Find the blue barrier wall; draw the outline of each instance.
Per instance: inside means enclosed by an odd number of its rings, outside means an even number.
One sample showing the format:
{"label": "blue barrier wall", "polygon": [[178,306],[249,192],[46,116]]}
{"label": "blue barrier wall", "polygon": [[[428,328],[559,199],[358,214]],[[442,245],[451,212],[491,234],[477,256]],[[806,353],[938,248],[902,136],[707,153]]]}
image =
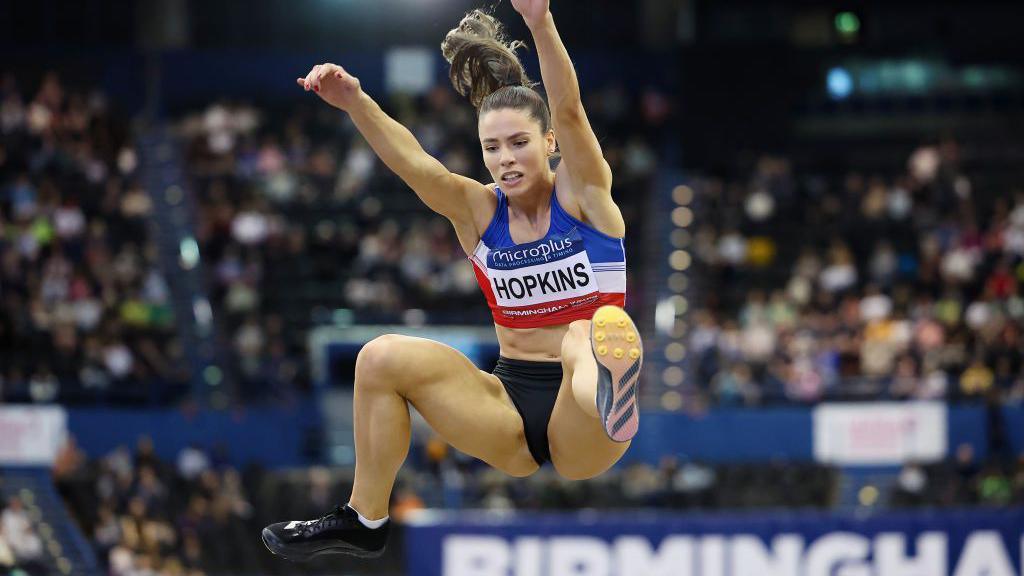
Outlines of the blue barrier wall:
{"label": "blue barrier wall", "polygon": [[1019,405],[1003,407],[1000,413],[1003,420],[1003,431],[1013,454],[1024,455],[1024,405],[1018,404]]}
{"label": "blue barrier wall", "polygon": [[671,454],[683,458],[712,462],[732,462],[750,460],[767,460],[775,458],[794,460],[808,460],[812,458],[811,411],[805,408],[781,408],[757,410],[729,409],[714,410],[698,416],[682,415],[675,413],[642,413],[640,420],[640,432],[623,459],[625,463],[637,461],[657,462],[662,455]]}
{"label": "blue barrier wall", "polygon": [[[810,408],[794,407],[789,408],[741,409],[715,409],[701,415],[693,416],[674,413],[646,413],[641,415],[639,435],[623,459],[624,463],[639,461],[657,462],[661,456],[671,454],[682,458],[713,462],[762,461],[776,459],[803,461],[813,461],[812,413]],[[951,455],[961,443],[971,444],[979,458],[984,459],[988,454],[987,413],[981,406],[955,406],[948,409],[947,444]],[[1024,434],[1024,409],[1014,411],[1018,429]]]}
{"label": "blue barrier wall", "polygon": [[973,448],[978,459],[983,460],[989,457],[989,439],[988,416],[984,407],[980,406],[950,406],[947,411],[948,419],[947,437],[950,456],[954,455],[958,447],[962,444],[970,444]]}
{"label": "blue barrier wall", "polygon": [[657,513],[546,515],[425,515],[405,531],[408,576],[834,576],[839,575],[904,576],[1017,576],[1024,570],[1021,541],[1024,536],[1024,508],[1004,510],[965,510],[927,511],[862,517],[821,513],[780,512],[751,514],[691,515]]}
{"label": "blue barrier wall", "polygon": [[[152,437],[161,456],[174,457],[181,448],[193,442],[207,448],[222,444],[237,465],[254,458],[269,466],[296,466],[310,463],[306,448],[322,419],[313,399],[292,406],[252,408],[232,411],[122,410],[105,408],[69,408],[68,426],[84,449],[92,456],[103,455],[119,445],[133,443],[138,436],[145,434]],[[651,412],[642,415],[640,432],[622,461],[623,465],[640,461],[656,464],[664,455],[716,463],[777,460],[813,461],[811,409],[807,408],[756,409],[715,409],[699,416]],[[948,411],[948,446],[950,456],[962,442],[972,444],[981,460],[988,456],[988,415],[983,407],[950,407]],[[1014,455],[1024,452],[1024,410],[1007,408],[1001,412]]]}
{"label": "blue barrier wall", "polygon": [[100,457],[122,445],[133,447],[138,437],[146,435],[152,438],[156,451],[161,458],[173,461],[181,449],[193,443],[207,450],[223,447],[230,463],[240,467],[253,460],[270,467],[291,467],[311,464],[307,448],[311,436],[315,434],[322,418],[314,402],[310,400],[289,406],[252,408],[228,411],[146,410],[126,410],[106,408],[80,408],[68,410],[68,429],[90,457]]}

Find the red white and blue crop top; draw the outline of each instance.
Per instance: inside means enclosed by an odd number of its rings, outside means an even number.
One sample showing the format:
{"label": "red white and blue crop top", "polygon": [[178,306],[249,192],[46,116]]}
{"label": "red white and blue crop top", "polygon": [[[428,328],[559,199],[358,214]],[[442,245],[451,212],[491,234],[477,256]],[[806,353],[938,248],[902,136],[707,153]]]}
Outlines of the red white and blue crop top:
{"label": "red white and blue crop top", "polygon": [[491,309],[495,324],[511,328],[531,328],[566,324],[574,320],[590,319],[601,305],[624,306],[626,285],[624,240],[606,235],[570,215],[560,206],[555,191],[551,195],[550,224],[547,234],[538,241],[515,245],[509,230],[507,197],[499,188],[495,188],[498,202],[494,216],[471,257],[477,279]]}

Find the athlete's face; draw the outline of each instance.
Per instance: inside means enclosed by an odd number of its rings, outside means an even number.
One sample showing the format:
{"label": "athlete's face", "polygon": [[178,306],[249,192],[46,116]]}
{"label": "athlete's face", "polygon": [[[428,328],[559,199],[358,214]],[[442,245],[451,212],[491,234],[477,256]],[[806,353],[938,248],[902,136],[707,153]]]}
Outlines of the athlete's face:
{"label": "athlete's face", "polygon": [[499,109],[486,112],[479,119],[478,129],[485,164],[493,179],[502,190],[510,194],[522,193],[541,181],[547,182],[550,178],[549,156],[555,150],[555,140],[553,131],[542,134],[540,123],[532,118],[525,111],[513,109]]}

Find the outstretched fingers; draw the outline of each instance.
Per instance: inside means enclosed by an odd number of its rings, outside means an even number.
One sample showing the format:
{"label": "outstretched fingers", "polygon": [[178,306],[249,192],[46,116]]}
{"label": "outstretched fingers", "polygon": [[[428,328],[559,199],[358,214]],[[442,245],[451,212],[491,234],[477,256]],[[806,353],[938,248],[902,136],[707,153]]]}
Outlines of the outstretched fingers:
{"label": "outstretched fingers", "polygon": [[319,78],[317,75],[318,71],[321,67],[320,65],[316,65],[311,70],[304,78],[296,78],[296,83],[307,91],[311,90],[319,91]]}
{"label": "outstretched fingers", "polygon": [[337,79],[343,79],[345,75],[345,72],[343,68],[337,65],[329,63],[327,63],[317,67],[319,68],[317,78],[316,86],[320,87],[320,82],[331,77],[332,76]]}
{"label": "outstretched fingers", "polygon": [[304,78],[296,78],[297,85],[301,86],[307,91],[313,90],[320,93],[321,87],[321,83],[332,75],[337,79],[344,79],[346,73],[342,67],[333,64],[325,63],[326,64],[315,65]]}
{"label": "outstretched fingers", "polygon": [[319,92],[320,88],[320,79],[319,72],[323,65],[317,65],[313,67],[313,68],[307,78],[310,86],[314,91]]}

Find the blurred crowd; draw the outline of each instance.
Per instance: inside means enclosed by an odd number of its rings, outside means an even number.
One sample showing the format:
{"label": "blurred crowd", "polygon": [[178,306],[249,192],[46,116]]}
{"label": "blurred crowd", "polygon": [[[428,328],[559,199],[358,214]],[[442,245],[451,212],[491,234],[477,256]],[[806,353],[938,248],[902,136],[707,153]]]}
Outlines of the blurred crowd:
{"label": "blurred crowd", "polygon": [[[240,471],[230,465],[228,455],[193,445],[181,450],[172,463],[157,457],[152,441],[142,436],[132,450],[123,446],[96,460],[87,459],[71,441],[64,446],[53,469],[57,486],[85,534],[89,537],[105,570],[113,576],[196,576],[225,573],[291,573],[319,568],[276,561],[264,548],[257,535],[264,525],[277,521],[314,518],[328,512],[352,491],[352,468],[313,468],[271,471],[252,466]],[[392,500],[390,515],[401,526],[414,512],[425,509],[556,510],[648,508],[669,509],[745,509],[774,507],[782,503],[798,508],[828,508],[834,496],[836,472],[818,465],[759,466],[755,465],[714,466],[666,458],[657,466],[635,464],[586,482],[566,482],[548,468],[526,479],[511,478],[453,450],[437,438],[414,446],[408,464],[401,471]],[[402,563],[401,537],[399,533],[382,568]],[[345,570],[347,559],[332,559],[332,570]]]}
{"label": "blurred crowd", "polygon": [[0,505],[0,570],[12,575],[29,574],[44,574],[45,570],[42,561],[44,552],[42,540],[36,531],[35,525],[19,498],[13,496],[7,499],[6,505]]}
{"label": "blurred crowd", "polygon": [[[328,512],[352,491],[352,468],[313,468],[273,471],[251,466],[240,471],[230,465],[228,455],[194,445],[182,449],[171,463],[158,457],[149,438],[141,437],[133,450],[123,446],[97,460],[88,460],[72,444],[66,445],[53,469],[59,490],[111,576],[163,576],[229,573],[289,573],[323,568],[284,563],[271,557],[257,538],[262,526],[277,521],[314,518]],[[809,463],[709,464],[666,457],[656,465],[637,463],[621,467],[588,481],[565,481],[548,467],[525,479],[512,478],[454,450],[437,438],[415,444],[395,486],[390,514],[400,527],[417,511],[430,509],[527,510],[639,509],[678,510],[829,509],[839,500],[839,473],[830,467]],[[966,444],[952,461],[925,466],[908,463],[877,501],[901,507],[1005,506],[1024,503],[1024,459],[1005,467],[979,462]],[[401,563],[401,531],[380,568]],[[344,570],[348,559],[334,559],[331,569]],[[12,534],[5,511],[3,535]],[[17,530],[28,535],[22,522]],[[0,543],[0,565],[4,557]],[[18,550],[11,538],[9,547]]]}
{"label": "blurred crowd", "polygon": [[151,441],[143,436],[132,451],[123,445],[99,460],[88,460],[70,443],[59,456],[54,475],[59,489],[83,531],[91,539],[101,563],[111,576],[200,576],[207,573],[259,573],[261,568],[257,557],[258,531],[251,521],[253,510],[239,472],[197,447],[184,448],[173,463],[158,459]]}
{"label": "blurred crowd", "polygon": [[129,137],[126,119],[117,113],[101,92],[65,88],[59,75],[49,72],[34,86],[23,85],[12,75],[0,76],[0,400],[44,402],[112,398],[121,401],[144,401],[185,378],[178,370],[181,351],[173,335],[167,284],[157,265],[148,220],[153,203],[137,181],[138,162]]}
{"label": "blurred crowd", "polygon": [[954,139],[914,149],[903,170],[892,173],[841,171],[837,177],[795,168],[787,157],[763,156],[753,163],[746,178],[709,178],[699,185],[693,244],[700,305],[694,311],[688,351],[703,396],[720,404],[756,405],[771,402],[813,402],[823,399],[944,399],[1020,403],[1024,398],[1024,191],[1015,172],[1004,178],[984,164],[975,169],[961,161],[964,152]]}

